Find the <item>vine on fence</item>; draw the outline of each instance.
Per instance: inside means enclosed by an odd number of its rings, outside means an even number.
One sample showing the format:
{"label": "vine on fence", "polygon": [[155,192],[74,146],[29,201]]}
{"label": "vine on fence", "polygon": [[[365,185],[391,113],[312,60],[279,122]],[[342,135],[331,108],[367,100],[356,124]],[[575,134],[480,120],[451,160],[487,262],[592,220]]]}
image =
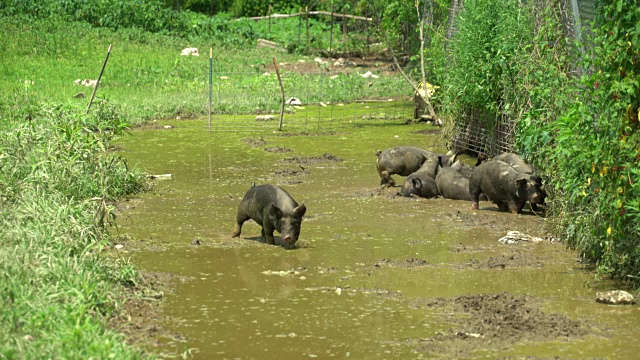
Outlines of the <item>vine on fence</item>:
{"label": "vine on fence", "polygon": [[569,245],[578,249],[584,258],[597,264],[600,273],[640,283],[640,182],[640,136],[639,132],[640,78],[640,11],[633,1],[610,1],[602,7],[596,18],[594,46],[587,50],[583,67],[589,71],[581,79],[581,86],[576,93],[577,99],[559,119],[540,129],[550,134],[551,143],[542,147],[549,163],[546,167],[554,176],[551,184],[559,196],[556,213],[558,229]]}

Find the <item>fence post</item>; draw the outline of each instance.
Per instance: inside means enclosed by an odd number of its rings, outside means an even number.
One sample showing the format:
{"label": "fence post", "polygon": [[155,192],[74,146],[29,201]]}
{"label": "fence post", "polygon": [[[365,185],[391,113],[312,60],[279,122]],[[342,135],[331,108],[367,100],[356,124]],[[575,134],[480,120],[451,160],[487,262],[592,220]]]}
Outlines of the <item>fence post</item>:
{"label": "fence post", "polygon": [[307,53],[311,52],[310,51],[309,30],[309,21],[308,6],[305,6],[306,28],[306,35]]}
{"label": "fence post", "polygon": [[300,46],[301,37],[301,33],[302,15],[302,9],[300,6],[299,11],[299,15],[298,34],[298,46]]}
{"label": "fence post", "polygon": [[[343,6],[343,13],[342,11],[343,19],[342,17],[343,35],[343,43],[347,44],[346,43],[347,23],[347,18],[343,15],[345,15],[344,8]],[[346,49],[346,46],[345,47]]]}
{"label": "fence post", "polygon": [[97,89],[99,85],[107,63],[110,53],[112,49],[112,45],[110,43],[106,57],[101,70],[98,78],[94,87],[90,101],[87,108],[87,114],[88,114],[95,96]]}
{"label": "fence post", "polygon": [[332,1],[331,12],[331,20],[330,37],[329,52],[332,53],[332,42],[333,38],[334,20],[334,5]]}
{"label": "fence post", "polygon": [[212,71],[213,67],[212,62],[212,47],[210,48],[209,69],[209,93],[208,120],[209,132],[211,132],[211,122],[212,102]]}
{"label": "fence post", "polygon": [[270,2],[268,5],[268,32],[270,35],[271,31],[271,16],[272,6]]}
{"label": "fence post", "polygon": [[276,61],[275,57],[273,57],[273,62],[276,73],[279,83],[281,91],[282,97],[282,104],[281,108],[279,126],[278,130],[282,132],[283,121],[283,117],[285,105],[285,95],[283,85],[280,74],[278,65]]}

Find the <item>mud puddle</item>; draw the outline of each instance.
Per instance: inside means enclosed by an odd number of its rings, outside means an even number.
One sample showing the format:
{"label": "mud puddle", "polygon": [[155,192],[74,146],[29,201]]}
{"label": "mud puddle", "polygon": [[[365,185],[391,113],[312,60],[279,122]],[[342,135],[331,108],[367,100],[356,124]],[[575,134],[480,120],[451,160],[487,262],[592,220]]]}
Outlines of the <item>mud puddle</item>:
{"label": "mud puddle", "polygon": [[[123,236],[119,255],[130,258],[143,271],[165,273],[183,281],[168,281],[172,290],[163,295],[158,316],[139,316],[139,327],[147,329],[147,317],[168,333],[153,338],[149,351],[200,358],[258,359],[267,358],[502,358],[633,358],[640,350],[640,345],[631,340],[640,336],[638,307],[613,308],[594,303],[595,292],[612,284],[593,281],[593,275],[560,244],[548,242],[504,245],[496,241],[512,230],[545,238],[544,218],[527,211],[521,215],[498,212],[491,203],[480,203],[480,210],[473,211],[468,202],[439,199],[414,199],[395,196],[399,188],[380,189],[373,152],[396,145],[413,145],[444,152],[443,140],[426,124],[355,128],[349,132],[287,136],[272,134],[247,135],[239,133],[211,134],[203,131],[201,122],[182,121],[174,131],[135,131],[135,136],[118,144],[131,164],[144,167],[151,174],[173,174],[170,179],[156,181],[155,189],[119,207],[117,231]],[[239,240],[230,238],[239,201],[253,184],[270,183],[280,185],[307,208],[298,249],[288,250],[260,242],[260,226],[248,221]],[[262,151],[272,146],[292,150],[286,153]]]}

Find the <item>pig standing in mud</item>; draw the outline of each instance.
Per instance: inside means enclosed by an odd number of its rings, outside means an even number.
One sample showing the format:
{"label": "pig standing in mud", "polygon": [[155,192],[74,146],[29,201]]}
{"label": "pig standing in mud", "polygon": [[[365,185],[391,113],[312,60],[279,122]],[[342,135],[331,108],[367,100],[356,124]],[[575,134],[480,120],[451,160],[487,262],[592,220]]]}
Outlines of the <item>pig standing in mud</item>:
{"label": "pig standing in mud", "polygon": [[245,221],[251,219],[262,226],[262,235],[268,244],[275,244],[273,233],[276,229],[281,235],[286,247],[293,247],[298,239],[300,232],[302,218],[306,212],[306,208],[304,204],[299,205],[286,191],[279,187],[267,184],[253,187],[246,193],[238,208],[237,217],[237,222],[231,237],[238,237]]}
{"label": "pig standing in mud", "polygon": [[[503,153],[493,158],[493,160],[497,160],[502,161],[508,164],[514,168],[518,172],[531,175],[535,175],[533,167],[525,162],[520,156],[514,153]],[[531,203],[532,210],[537,211],[538,207],[536,203]],[[542,179],[537,176],[535,178],[539,185],[542,186]]]}
{"label": "pig standing in mud", "polygon": [[438,189],[434,179],[438,170],[440,160],[439,162],[429,157],[419,169],[408,176],[402,186],[401,193],[402,196],[407,197],[416,196],[426,198],[438,197]]}
{"label": "pig standing in mud", "polygon": [[493,160],[481,164],[475,168],[469,181],[469,189],[473,209],[478,209],[479,196],[482,192],[503,211],[507,210],[513,213],[520,213],[526,202],[529,201],[533,204],[542,204],[546,196],[538,176],[521,173],[505,162]]}
{"label": "pig standing in mud", "polygon": [[[438,156],[442,156],[442,164],[446,167],[450,166],[455,160],[455,155],[452,156],[440,154],[410,146],[399,146],[377,152],[377,168],[381,181],[381,186],[392,186],[396,184],[390,176],[396,174],[403,176],[407,176],[419,170],[428,159],[432,159],[434,166],[434,170],[437,164]],[[435,169],[433,176],[435,179]]]}

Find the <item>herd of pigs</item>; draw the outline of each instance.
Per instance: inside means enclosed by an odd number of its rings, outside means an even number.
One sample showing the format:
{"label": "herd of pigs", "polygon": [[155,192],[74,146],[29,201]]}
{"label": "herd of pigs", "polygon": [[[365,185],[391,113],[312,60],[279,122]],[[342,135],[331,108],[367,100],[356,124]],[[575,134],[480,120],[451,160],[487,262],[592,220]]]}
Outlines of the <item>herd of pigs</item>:
{"label": "herd of pigs", "polygon": [[[543,204],[546,196],[541,178],[535,174],[532,167],[524,162],[518,155],[511,153],[504,153],[491,159],[480,156],[474,168],[456,159],[456,155],[442,154],[410,146],[399,146],[377,152],[377,168],[383,187],[396,185],[391,175],[407,176],[399,192],[404,196],[429,198],[441,196],[447,199],[471,201],[472,209],[478,209],[479,200],[494,202],[502,212],[520,213],[527,202],[531,205],[532,210],[536,210],[538,204]],[[244,222],[251,219],[262,226],[262,238],[269,244],[276,244],[273,235],[275,229],[279,232],[286,247],[294,246],[299,237],[302,218],[307,210],[304,204],[299,204],[284,190],[277,186],[267,184],[252,187],[245,195],[238,208],[236,224],[231,237],[239,237]]]}

